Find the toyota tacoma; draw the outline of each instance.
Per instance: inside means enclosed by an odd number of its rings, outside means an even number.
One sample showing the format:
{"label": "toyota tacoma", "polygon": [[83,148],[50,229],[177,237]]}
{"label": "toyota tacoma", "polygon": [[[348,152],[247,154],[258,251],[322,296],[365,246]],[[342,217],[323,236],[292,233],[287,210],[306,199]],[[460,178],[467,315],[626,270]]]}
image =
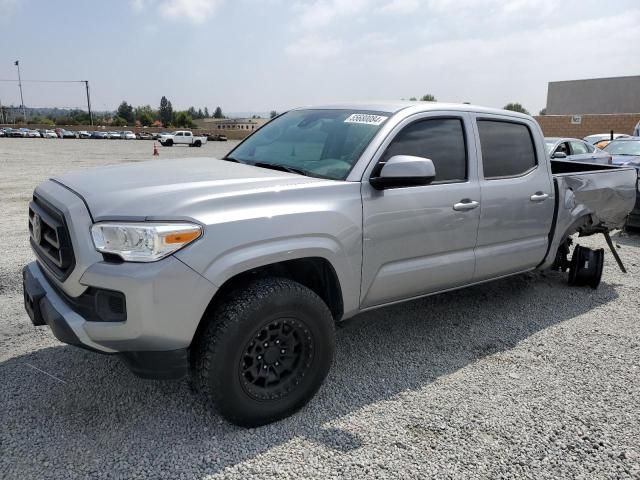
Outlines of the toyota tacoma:
{"label": "toyota tacoma", "polygon": [[424,102],[418,103],[344,105],[296,109],[276,117],[220,159],[153,160],[59,175],[36,186],[29,208],[30,243],[37,259],[23,268],[24,305],[34,325],[47,325],[60,341],[100,353],[119,355],[134,373],[146,378],[175,379],[188,375],[222,415],[238,425],[255,426],[281,419],[305,405],[317,392],[332,365],[335,347],[335,324],[367,310],[538,269],[569,270],[569,283],[597,288],[602,273],[603,251],[571,245],[572,235],[605,234],[622,226],[636,199],[636,169],[549,160],[541,130],[530,115],[472,106]]}

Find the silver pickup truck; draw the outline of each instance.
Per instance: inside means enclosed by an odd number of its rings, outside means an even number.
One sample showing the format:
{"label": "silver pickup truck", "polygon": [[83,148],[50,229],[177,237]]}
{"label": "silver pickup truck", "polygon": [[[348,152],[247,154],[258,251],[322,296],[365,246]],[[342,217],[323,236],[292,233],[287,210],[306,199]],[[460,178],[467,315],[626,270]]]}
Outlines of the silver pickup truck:
{"label": "silver pickup truck", "polygon": [[623,224],[636,199],[636,169],[549,160],[539,125],[528,115],[479,107],[433,103],[404,103],[330,106],[292,110],[269,122],[221,159],[156,160],[71,173],[47,180],[36,188],[29,206],[30,242],[37,259],[23,269],[25,307],[34,325],[48,325],[60,341],[102,353],[119,355],[136,374],[149,378],[180,378],[191,372],[194,382],[225,418],[240,425],[256,426],[282,418],[305,405],[321,385],[334,359],[334,324],[366,310],[537,269],[568,269],[570,284],[597,287],[602,273],[603,252],[571,245],[571,235],[605,234]]}

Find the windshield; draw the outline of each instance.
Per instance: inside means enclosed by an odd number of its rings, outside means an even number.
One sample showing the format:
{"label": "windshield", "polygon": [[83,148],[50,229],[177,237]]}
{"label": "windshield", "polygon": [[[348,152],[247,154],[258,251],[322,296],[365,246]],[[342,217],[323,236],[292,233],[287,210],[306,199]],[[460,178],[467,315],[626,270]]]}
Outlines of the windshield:
{"label": "windshield", "polygon": [[390,115],[385,113],[368,111],[338,110],[295,110],[284,114],[270,122],[248,138],[231,152],[226,158],[245,163],[286,167],[306,175],[324,178],[344,180],[365,148]]}
{"label": "windshield", "polygon": [[640,140],[626,140],[622,141],[613,141],[606,146],[603,150],[609,153],[616,155],[640,155]]}

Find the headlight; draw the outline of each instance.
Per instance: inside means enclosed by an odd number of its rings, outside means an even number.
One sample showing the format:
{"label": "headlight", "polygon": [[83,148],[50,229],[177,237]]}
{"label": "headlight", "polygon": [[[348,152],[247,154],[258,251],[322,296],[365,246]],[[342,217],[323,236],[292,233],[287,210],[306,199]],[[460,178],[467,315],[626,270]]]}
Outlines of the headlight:
{"label": "headlight", "polygon": [[188,223],[145,223],[97,223],[92,226],[91,233],[95,247],[99,252],[117,255],[126,261],[141,262],[153,262],[170,255],[198,238],[202,235],[202,229],[199,225]]}

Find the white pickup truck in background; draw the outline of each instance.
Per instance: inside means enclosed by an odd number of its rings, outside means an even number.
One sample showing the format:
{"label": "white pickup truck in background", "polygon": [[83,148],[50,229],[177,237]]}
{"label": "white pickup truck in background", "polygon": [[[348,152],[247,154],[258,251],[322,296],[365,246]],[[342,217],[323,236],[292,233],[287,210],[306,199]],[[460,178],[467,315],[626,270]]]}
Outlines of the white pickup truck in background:
{"label": "white pickup truck in background", "polygon": [[170,134],[164,134],[159,136],[158,139],[161,145],[164,146],[170,147],[174,145],[184,145],[200,147],[207,142],[207,136],[194,136],[192,132],[187,130],[177,131]]}

